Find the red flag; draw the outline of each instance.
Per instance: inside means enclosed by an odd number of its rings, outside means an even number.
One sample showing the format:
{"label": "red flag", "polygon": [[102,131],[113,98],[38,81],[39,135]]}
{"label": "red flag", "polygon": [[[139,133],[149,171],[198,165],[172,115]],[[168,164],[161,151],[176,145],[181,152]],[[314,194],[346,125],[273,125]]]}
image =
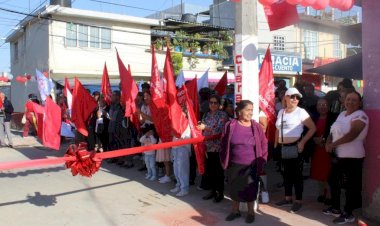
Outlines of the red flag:
{"label": "red flag", "polygon": [[284,0],[281,0],[269,6],[264,6],[264,10],[266,15],[270,31],[276,30],[291,25],[295,24],[299,22],[299,18],[296,6],[288,3]]}
{"label": "red flag", "polygon": [[149,106],[150,107],[151,115],[153,121],[157,132],[163,143],[164,142],[168,142],[172,141],[171,128],[169,116],[169,108],[165,102],[166,98],[162,85],[159,72],[154,49],[152,45],[152,67],[150,83],[150,91],[152,100]]}
{"label": "red flag", "polygon": [[112,92],[111,86],[109,81],[109,77],[106,64],[105,62],[102,78],[101,87],[101,92],[104,96],[104,98],[105,102],[109,105],[111,104],[111,100]]}
{"label": "red flag", "polygon": [[33,107],[33,111],[35,115],[36,119],[37,129],[37,135],[42,141],[43,139],[43,128],[44,114],[45,110],[44,107],[36,103],[32,102]]}
{"label": "red flag", "polygon": [[97,103],[87,90],[85,89],[77,78],[75,78],[74,83],[73,99],[72,108],[72,121],[75,125],[77,129],[77,131],[85,136],[88,136],[88,132],[87,130],[86,123],[89,117],[94,110],[97,106]]}
{"label": "red flag", "polygon": [[214,90],[218,92],[216,93],[220,96],[224,95],[228,81],[227,78],[227,71],[226,71],[215,87]]}
{"label": "red flag", "polygon": [[[137,93],[134,100],[133,108],[134,106],[134,109],[132,113],[132,116],[130,118],[131,121],[137,130],[140,131],[140,125],[141,127],[140,122],[139,115],[136,109],[136,99]],[[128,63],[128,71],[130,75],[131,79],[132,77],[132,75],[130,66]],[[135,87],[137,87],[136,85],[135,83]],[[133,78],[132,81],[134,82]],[[138,92],[138,89],[137,90]]]}
{"label": "red flag", "polygon": [[197,77],[194,78],[194,79],[187,83],[186,82],[187,93],[190,99],[197,121],[199,121],[200,113],[200,108],[198,98],[197,78]]}
{"label": "red flag", "polygon": [[270,51],[269,46],[268,48],[259,73],[259,106],[266,115],[268,119],[268,125],[266,133],[269,141],[274,142],[275,130],[276,111],[275,110],[275,100],[274,85],[273,70]]}
{"label": "red flag", "polygon": [[45,107],[45,115],[43,125],[43,137],[42,141],[44,146],[57,150],[59,150],[60,144],[60,137],[61,139],[60,133],[62,117],[61,116],[61,109],[51,98],[47,97]]}
{"label": "red flag", "polygon": [[125,117],[130,117],[134,114],[136,113],[136,107],[135,100],[138,93],[138,88],[130,73],[130,71],[126,69],[126,68],[119,56],[118,52],[116,50],[119,69],[121,86],[123,98],[122,98],[125,104]]}
{"label": "red flag", "polygon": [[69,81],[67,77],[65,77],[65,80],[63,92],[64,96],[67,97],[67,93],[69,90],[69,93],[71,89],[70,86]]}
{"label": "red flag", "polygon": [[[189,120],[189,124],[191,131],[192,138],[194,138],[203,137],[202,132],[203,131],[198,130],[196,126],[197,126],[197,121],[198,121],[194,111],[193,108],[191,101],[188,94],[186,86],[181,86],[183,87],[186,99],[186,107],[188,112]],[[194,149],[196,157],[198,168],[199,173],[203,175],[205,168],[205,147],[202,141],[201,143],[194,144]]]}
{"label": "red flag", "polygon": [[184,132],[188,125],[188,121],[186,117],[182,111],[181,107],[178,103],[176,94],[177,92],[174,80],[174,72],[172,64],[170,51],[170,47],[168,45],[166,56],[164,68],[164,72],[163,73],[166,80],[166,102],[169,107],[169,116],[170,122],[174,135],[179,138],[183,132]]}

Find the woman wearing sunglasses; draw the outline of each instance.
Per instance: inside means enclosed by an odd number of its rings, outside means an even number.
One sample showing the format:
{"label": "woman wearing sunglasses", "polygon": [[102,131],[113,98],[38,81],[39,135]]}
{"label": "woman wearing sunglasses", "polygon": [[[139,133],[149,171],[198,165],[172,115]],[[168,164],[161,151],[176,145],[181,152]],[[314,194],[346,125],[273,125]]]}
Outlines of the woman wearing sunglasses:
{"label": "woman wearing sunglasses", "polygon": [[[305,109],[298,107],[299,102],[303,95],[295,88],[289,88],[284,95],[286,105],[284,109],[280,110],[277,117],[276,126],[276,136],[275,147],[280,144],[281,148],[281,154],[284,171],[283,172],[285,192],[285,199],[275,204],[278,206],[292,206],[290,212],[294,213],[300,210],[302,206],[303,180],[302,170],[303,168],[303,161],[300,155],[304,150],[305,144],[313,135],[316,130],[316,126]],[[293,186],[295,189],[295,196],[296,194],[295,202],[292,201],[292,196]],[[304,127],[307,127],[308,131],[302,138],[302,135]]]}
{"label": "woman wearing sunglasses", "polygon": [[[224,197],[223,193],[224,187],[224,172],[220,162],[219,153],[221,149],[221,143],[220,139],[216,139],[212,140],[203,141],[207,149],[206,157],[205,172],[202,178],[211,188],[211,192],[207,195],[202,198],[205,200],[214,199],[214,202],[218,202],[222,201]],[[213,94],[209,99],[209,111],[203,117],[202,122],[197,127],[198,129],[203,131],[203,135],[206,136],[218,135],[222,133],[225,124],[229,119],[227,113],[221,110],[220,109],[221,100],[219,96]]]}

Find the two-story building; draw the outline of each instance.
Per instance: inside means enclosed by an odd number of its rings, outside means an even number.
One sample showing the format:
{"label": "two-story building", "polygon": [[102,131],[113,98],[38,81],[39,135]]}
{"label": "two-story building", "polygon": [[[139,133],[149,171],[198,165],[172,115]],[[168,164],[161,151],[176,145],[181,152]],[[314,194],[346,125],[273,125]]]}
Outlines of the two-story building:
{"label": "two-story building", "polygon": [[[35,15],[29,16],[22,20],[17,30],[7,37],[6,41],[10,43],[11,65],[11,75],[29,74],[34,75],[36,69],[49,73],[50,78],[57,82],[62,83],[65,77],[72,79],[76,76],[84,83],[99,83],[103,72],[104,63],[106,62],[112,83],[117,83],[119,75],[116,57],[116,48],[125,64],[130,64],[133,75],[136,80],[149,80],[151,72],[151,53],[146,51],[150,49],[151,41],[151,27],[160,25],[159,20],[77,9],[71,8],[69,4],[64,6],[60,5],[50,5],[39,10]],[[23,106],[29,93],[37,93],[36,82],[32,80],[24,84],[12,82],[11,97],[16,113],[24,110]]]}

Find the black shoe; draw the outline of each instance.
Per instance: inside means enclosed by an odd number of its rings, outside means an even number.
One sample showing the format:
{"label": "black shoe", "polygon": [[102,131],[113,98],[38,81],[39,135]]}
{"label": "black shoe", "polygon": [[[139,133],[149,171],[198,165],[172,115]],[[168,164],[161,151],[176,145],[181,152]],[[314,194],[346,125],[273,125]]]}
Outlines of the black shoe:
{"label": "black shoe", "polygon": [[224,219],[227,221],[231,221],[237,218],[241,217],[241,216],[240,212],[236,212],[238,213],[231,213]]}
{"label": "black shoe", "polygon": [[288,200],[284,199],[285,200],[280,201],[274,204],[277,206],[291,206],[293,204],[292,200]]}
{"label": "black shoe", "polygon": [[210,193],[203,197],[201,198],[204,200],[209,200],[215,197],[215,193],[214,192],[210,192]]}
{"label": "black shoe", "polygon": [[290,211],[291,213],[295,213],[299,211],[302,207],[302,204],[299,202],[294,202],[292,207]]}
{"label": "black shoe", "polygon": [[252,214],[248,213],[248,215],[246,217],[245,222],[250,224],[251,222],[252,224],[255,220],[255,214],[254,213]]}
{"label": "black shoe", "polygon": [[145,165],[143,166],[142,167],[137,170],[139,171],[146,171],[147,169]]}
{"label": "black shoe", "polygon": [[9,148],[13,148],[13,145],[9,145],[8,144]]}
{"label": "black shoe", "polygon": [[325,195],[320,195],[319,197],[318,195],[317,201],[321,203],[324,203],[326,199]]}
{"label": "black shoe", "polygon": [[214,197],[214,201],[212,202],[217,203],[218,203],[222,201],[224,199],[224,195],[221,193],[222,194],[218,194]]}
{"label": "black shoe", "polygon": [[330,199],[325,199],[324,204],[325,205],[329,206],[332,205],[332,200]]}

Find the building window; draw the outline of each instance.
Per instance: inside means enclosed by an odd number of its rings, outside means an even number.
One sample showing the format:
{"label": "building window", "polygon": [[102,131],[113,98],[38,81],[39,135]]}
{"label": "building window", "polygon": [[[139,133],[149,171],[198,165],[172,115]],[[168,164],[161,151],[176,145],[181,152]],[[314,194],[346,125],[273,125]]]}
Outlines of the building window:
{"label": "building window", "polygon": [[285,49],[285,38],[286,37],[282,36],[275,35],[274,38],[274,50],[280,51],[284,51]]}
{"label": "building window", "polygon": [[333,55],[336,58],[340,58],[342,57],[341,44],[339,38],[339,36],[337,35],[332,36],[334,37]]}
{"label": "building window", "polygon": [[77,47],[77,25],[72,23],[67,23],[66,26],[66,46],[71,47]]}
{"label": "building window", "polygon": [[107,28],[101,28],[101,48],[104,49],[110,49],[111,47],[111,30]]}
{"label": "building window", "polygon": [[88,47],[88,26],[83,25],[79,25],[78,33],[79,41],[79,47]]}
{"label": "building window", "polygon": [[19,54],[18,51],[19,51],[18,46],[18,42],[15,42],[14,45],[14,61],[17,61],[18,59]]}
{"label": "building window", "polygon": [[100,47],[99,38],[100,29],[96,27],[90,27],[90,47],[94,48],[98,48]]}
{"label": "building window", "polygon": [[305,54],[305,58],[308,59],[314,60],[318,55],[318,45],[319,47],[318,40],[318,33],[315,31],[305,30],[304,33],[304,42]]}

